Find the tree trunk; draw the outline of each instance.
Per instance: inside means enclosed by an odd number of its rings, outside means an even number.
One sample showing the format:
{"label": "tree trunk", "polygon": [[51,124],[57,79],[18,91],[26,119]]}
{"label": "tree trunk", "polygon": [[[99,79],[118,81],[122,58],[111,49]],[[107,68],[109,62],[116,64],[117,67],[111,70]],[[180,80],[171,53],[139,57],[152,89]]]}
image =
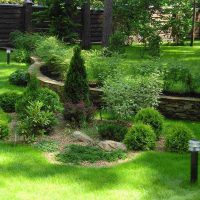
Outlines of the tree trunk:
{"label": "tree trunk", "polygon": [[196,0],[194,0],[193,3],[193,13],[192,26],[191,37],[191,41],[190,46],[193,46],[194,41],[195,37],[195,28],[196,14]]}
{"label": "tree trunk", "polygon": [[88,1],[84,3],[82,7],[82,26],[83,24],[82,31],[82,44],[81,42],[82,49],[90,49],[91,47],[91,25],[90,8],[90,0],[86,0]]}
{"label": "tree trunk", "polygon": [[104,16],[103,29],[103,33],[102,44],[104,47],[108,47],[109,43],[109,39],[112,33],[112,18],[113,4],[113,0],[104,0]]}

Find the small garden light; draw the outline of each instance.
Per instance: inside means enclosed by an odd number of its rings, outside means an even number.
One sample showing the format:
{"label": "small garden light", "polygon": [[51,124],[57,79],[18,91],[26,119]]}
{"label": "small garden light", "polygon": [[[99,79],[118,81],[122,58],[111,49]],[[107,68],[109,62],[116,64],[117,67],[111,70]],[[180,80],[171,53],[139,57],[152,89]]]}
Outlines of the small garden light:
{"label": "small garden light", "polygon": [[9,48],[6,49],[7,57],[7,64],[10,64],[10,59],[11,49]]}
{"label": "small garden light", "polygon": [[190,140],[189,143],[189,150],[191,153],[191,183],[196,183],[198,179],[198,153],[200,150],[200,141],[194,140]]}

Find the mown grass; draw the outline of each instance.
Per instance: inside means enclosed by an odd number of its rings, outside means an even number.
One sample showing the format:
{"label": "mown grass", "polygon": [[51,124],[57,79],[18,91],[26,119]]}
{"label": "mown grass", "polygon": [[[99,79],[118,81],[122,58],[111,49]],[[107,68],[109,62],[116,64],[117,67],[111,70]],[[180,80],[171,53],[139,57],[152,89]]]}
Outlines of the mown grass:
{"label": "mown grass", "polygon": [[13,72],[18,69],[25,69],[27,68],[27,64],[20,64],[12,61],[12,57],[11,56],[11,61],[10,65],[7,65],[6,62],[6,55],[5,51],[0,50],[0,94],[4,93],[5,92],[14,92],[21,93],[25,90],[24,89],[23,87],[18,87],[10,84],[8,80],[9,75]]}
{"label": "mown grass", "polygon": [[40,152],[29,147],[20,145],[15,146],[7,144],[0,143],[0,199],[5,200],[22,200],[26,199],[55,200],[60,199],[65,200],[82,200],[86,199],[105,200],[117,200],[115,199],[125,200],[129,199],[140,200],[198,200],[200,195],[199,184],[191,186],[189,180],[190,169],[189,171],[190,158],[189,154],[177,154],[157,152],[145,152],[135,157],[135,159],[127,163],[111,168],[91,168],[52,164],[49,163]]}

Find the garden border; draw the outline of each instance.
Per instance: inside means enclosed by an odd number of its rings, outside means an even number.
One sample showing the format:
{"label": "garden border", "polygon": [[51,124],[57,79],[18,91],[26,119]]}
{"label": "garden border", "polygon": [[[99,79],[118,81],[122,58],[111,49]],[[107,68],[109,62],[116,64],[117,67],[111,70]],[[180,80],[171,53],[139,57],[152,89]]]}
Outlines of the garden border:
{"label": "garden border", "polygon": [[[175,119],[179,119],[195,121],[200,121],[200,98],[182,97],[167,96],[161,95],[160,98],[160,103],[158,107],[158,108],[163,115],[169,118]],[[60,82],[52,79],[46,76],[41,73],[40,68],[41,67],[43,63],[39,58],[35,57],[31,57],[33,64],[29,67],[28,72],[32,75],[34,74],[40,82],[41,86],[47,87],[55,91],[60,95],[61,99],[63,99],[63,92],[64,82]],[[99,107],[103,105],[102,98],[102,93],[103,93],[101,89],[95,88],[90,87],[90,92],[91,100],[95,106]]]}

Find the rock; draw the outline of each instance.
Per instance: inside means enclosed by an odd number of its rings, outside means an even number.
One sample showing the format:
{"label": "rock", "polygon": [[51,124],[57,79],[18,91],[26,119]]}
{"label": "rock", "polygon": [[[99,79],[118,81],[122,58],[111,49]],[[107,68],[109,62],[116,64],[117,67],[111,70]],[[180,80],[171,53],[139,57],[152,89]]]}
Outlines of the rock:
{"label": "rock", "polygon": [[75,131],[72,135],[74,139],[74,141],[81,142],[89,144],[94,144],[94,140],[87,135],[79,131]]}
{"label": "rock", "polygon": [[122,143],[110,140],[104,140],[106,141],[102,141],[98,143],[98,146],[102,149],[107,151],[120,150],[126,151],[127,150],[126,146]]}

